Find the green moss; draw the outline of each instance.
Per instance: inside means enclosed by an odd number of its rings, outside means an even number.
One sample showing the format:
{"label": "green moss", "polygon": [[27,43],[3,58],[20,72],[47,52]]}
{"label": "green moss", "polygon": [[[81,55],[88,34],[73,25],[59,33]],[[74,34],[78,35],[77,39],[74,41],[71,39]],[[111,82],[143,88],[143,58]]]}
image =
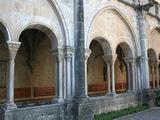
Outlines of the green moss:
{"label": "green moss", "polygon": [[131,107],[120,110],[110,112],[106,113],[103,113],[99,115],[95,115],[94,118],[94,120],[112,120],[116,118],[117,118],[131,114],[138,112],[143,111],[150,108],[148,105],[144,104],[143,105],[139,105],[135,107]]}

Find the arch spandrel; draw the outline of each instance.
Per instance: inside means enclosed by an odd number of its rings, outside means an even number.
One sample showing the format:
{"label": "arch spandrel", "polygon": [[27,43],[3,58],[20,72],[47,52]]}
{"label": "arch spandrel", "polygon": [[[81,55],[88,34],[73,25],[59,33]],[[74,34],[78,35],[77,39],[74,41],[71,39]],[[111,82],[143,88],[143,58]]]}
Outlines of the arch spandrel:
{"label": "arch spandrel", "polygon": [[[52,0],[47,0],[39,1],[35,0],[29,1],[23,1],[23,2],[19,0],[12,1],[6,0],[5,2],[3,1],[0,2],[0,13],[4,13],[0,15],[0,18],[5,19],[8,25],[11,32],[12,41],[18,41],[19,34],[20,34],[23,28],[25,28],[25,27],[35,23],[44,24],[50,26],[53,30],[54,28],[54,34],[55,32],[57,38],[61,44],[70,46],[71,42],[69,36],[68,28],[64,17],[61,10],[58,6],[58,3],[56,2],[49,2]],[[5,16],[2,15],[5,14]]]}
{"label": "arch spandrel", "polygon": [[130,45],[134,55],[139,55],[140,53],[137,41],[137,39],[132,27],[126,18],[122,13],[117,10],[117,8],[104,8],[98,12],[94,17],[91,23],[90,27],[89,34],[88,38],[86,42],[88,48],[89,43],[91,42],[93,38],[92,36],[96,37],[96,35],[101,36],[105,36],[106,38],[110,38],[112,39],[108,39],[112,49],[116,49],[116,47],[119,43],[124,42],[125,42]]}
{"label": "arch spandrel", "polygon": [[160,27],[158,26],[157,26],[152,29],[151,30],[150,36],[151,35],[149,39],[148,40],[148,49],[153,49],[156,53],[156,55],[157,59],[160,52],[160,47],[159,49],[160,43]]}

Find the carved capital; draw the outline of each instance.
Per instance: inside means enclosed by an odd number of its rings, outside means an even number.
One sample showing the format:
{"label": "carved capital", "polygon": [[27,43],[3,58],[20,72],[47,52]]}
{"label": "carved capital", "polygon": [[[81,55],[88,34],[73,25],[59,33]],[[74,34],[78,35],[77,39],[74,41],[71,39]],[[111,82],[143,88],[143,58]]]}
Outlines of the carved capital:
{"label": "carved capital", "polygon": [[60,48],[52,50],[51,51],[52,53],[55,58],[55,59],[58,63],[63,61],[64,59],[64,49]]}
{"label": "carved capital", "polygon": [[75,52],[75,48],[73,47],[67,46],[64,50],[65,55],[65,59],[68,61],[71,61],[72,56],[74,53]]}
{"label": "carved capital", "polygon": [[6,43],[9,51],[9,58],[11,59],[15,59],[15,57],[19,48],[21,44],[21,42],[15,42],[9,41]]}
{"label": "carved capital", "polygon": [[87,60],[90,56],[92,51],[89,49],[85,49],[85,59]]}
{"label": "carved capital", "polygon": [[67,62],[70,62],[72,57],[72,54],[65,54],[65,58]]}
{"label": "carved capital", "polygon": [[115,54],[113,55],[112,56],[112,64],[114,64],[117,58],[117,55]]}

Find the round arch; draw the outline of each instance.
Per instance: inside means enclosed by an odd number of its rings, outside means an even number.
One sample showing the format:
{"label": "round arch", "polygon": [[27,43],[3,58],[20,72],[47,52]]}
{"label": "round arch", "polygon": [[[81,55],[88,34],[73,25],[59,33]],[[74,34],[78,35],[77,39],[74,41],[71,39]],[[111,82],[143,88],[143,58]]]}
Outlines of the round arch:
{"label": "round arch", "polygon": [[53,29],[46,25],[39,23],[33,23],[28,25],[27,25],[23,27],[20,31],[17,36],[17,40],[19,40],[21,33],[26,30],[31,29],[36,29],[44,33],[45,33],[45,34],[50,40],[52,48],[53,49],[59,48],[63,46],[61,42],[59,41],[58,40],[56,35],[58,35]]}
{"label": "round arch", "polygon": [[[43,25],[39,24],[34,24],[29,26],[28,26],[23,29],[19,37],[19,41],[21,42],[21,45],[18,51],[15,62],[15,89],[20,89],[21,91],[15,91],[15,96],[16,100],[20,100],[18,99],[23,98],[26,100],[28,99],[32,102],[34,102],[34,98],[38,102],[39,102],[38,97],[44,100],[47,100],[54,96],[55,96],[55,89],[56,85],[55,83],[56,79],[55,74],[56,69],[55,64],[56,62],[53,55],[50,49],[54,49],[58,48],[58,42],[55,35],[51,29]],[[18,95],[20,94],[19,92],[24,91],[27,93],[22,95],[24,96]],[[31,92],[32,89],[35,92]],[[41,93],[38,92],[41,91]]]}
{"label": "round arch", "polygon": [[11,37],[10,32],[7,26],[4,22],[4,21],[0,19],[0,31],[4,34],[5,40],[5,42],[10,41],[11,41]]}
{"label": "round arch", "polygon": [[155,77],[156,79],[155,66],[156,64],[155,63],[157,62],[158,58],[156,52],[153,48],[149,48],[148,51],[148,56],[149,60],[148,64],[149,68],[149,75],[150,85],[152,89],[155,89],[157,82],[156,84],[156,80]]}
{"label": "round arch", "polygon": [[108,77],[107,71],[109,72],[107,65],[109,67],[108,62],[112,60],[111,59],[112,51],[109,43],[105,39],[101,37],[96,37],[98,38],[93,39],[90,45],[90,48],[92,52],[88,60],[87,67],[88,89],[88,95],[91,96],[101,96],[106,94],[110,90],[107,90],[107,84],[109,85],[108,81],[109,75]]}
{"label": "round arch", "polygon": [[[11,38],[9,30],[7,27],[7,25],[3,22],[4,21],[0,19],[0,52],[1,50],[0,59],[0,77],[1,75],[0,80],[0,91],[4,91],[4,90],[6,91],[7,83],[6,85],[7,81],[7,62],[9,57],[9,53],[8,46],[5,44],[10,41],[11,41]],[[2,92],[4,93],[1,92],[0,100],[4,100],[6,97],[6,92]]]}
{"label": "round arch", "polygon": [[133,55],[131,47],[126,43],[124,42],[122,42],[117,45],[116,50],[117,57],[114,65],[115,69],[115,85],[116,91],[117,93],[121,93],[129,91],[133,89],[133,80],[130,76],[134,75],[133,74],[132,67],[131,69],[131,64],[133,59]]}
{"label": "round arch", "polygon": [[153,48],[149,48],[148,50],[148,54],[149,60],[153,61],[154,60],[158,60],[158,58],[156,52]]}
{"label": "round arch", "polygon": [[133,52],[131,48],[127,43],[123,42],[122,42],[117,45],[115,53],[116,53],[118,47],[119,45],[122,49],[124,53],[124,57],[129,58],[133,58]]}
{"label": "round arch", "polygon": [[112,55],[112,50],[110,44],[106,39],[101,37],[96,37],[98,38],[93,39],[91,43],[93,42],[93,40],[98,42],[101,46],[103,50],[104,55]]}
{"label": "round arch", "polygon": [[160,25],[156,25],[152,27],[150,31],[151,34],[155,29],[156,29],[160,30]]}

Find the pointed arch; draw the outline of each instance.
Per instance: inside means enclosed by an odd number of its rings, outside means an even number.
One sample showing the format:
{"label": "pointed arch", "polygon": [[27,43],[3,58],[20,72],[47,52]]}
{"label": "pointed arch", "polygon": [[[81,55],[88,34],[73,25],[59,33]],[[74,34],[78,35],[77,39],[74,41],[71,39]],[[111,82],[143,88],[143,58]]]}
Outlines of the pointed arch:
{"label": "pointed arch", "polygon": [[47,0],[48,2],[51,6],[53,10],[54,12],[55,10],[55,14],[56,14],[58,19],[61,26],[62,31],[64,35],[63,37],[65,38],[62,38],[66,41],[65,42],[64,44],[67,46],[73,46],[73,44],[71,42],[69,34],[69,30],[68,30],[66,21],[64,16],[57,2],[55,1],[57,0],[54,0],[54,2],[51,0]]}
{"label": "pointed arch", "polygon": [[139,56],[141,54],[140,51],[140,46],[139,46],[137,37],[132,25],[131,24],[127,18],[123,13],[121,10],[114,6],[109,6],[105,7],[99,8],[95,14],[93,14],[89,22],[89,26],[87,30],[86,42],[85,46],[86,44],[86,48],[88,48],[90,44],[91,40],[90,35],[89,37],[90,33],[89,35],[91,28],[92,24],[97,15],[98,15],[105,11],[106,10],[112,10],[116,12],[122,19],[123,17],[123,19],[127,26],[129,30],[132,35],[133,38],[132,41],[134,48],[135,51],[134,52],[135,55]]}

